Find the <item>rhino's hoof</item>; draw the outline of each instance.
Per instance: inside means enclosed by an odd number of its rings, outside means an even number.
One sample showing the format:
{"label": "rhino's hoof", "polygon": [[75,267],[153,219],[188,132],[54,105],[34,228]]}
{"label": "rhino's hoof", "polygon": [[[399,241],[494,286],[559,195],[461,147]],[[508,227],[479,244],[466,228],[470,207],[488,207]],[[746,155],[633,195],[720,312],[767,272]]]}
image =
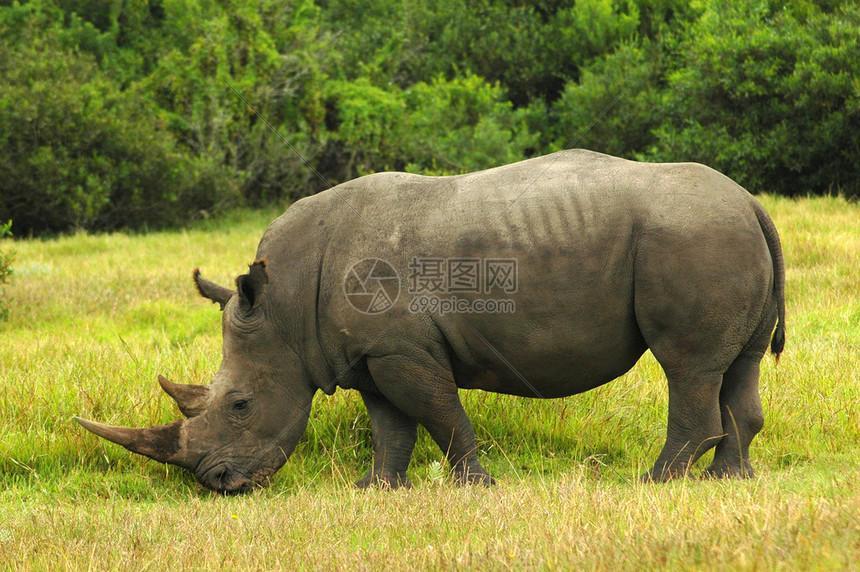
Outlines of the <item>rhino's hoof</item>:
{"label": "rhino's hoof", "polygon": [[745,466],[741,466],[725,464],[713,464],[706,469],[702,474],[702,478],[709,479],[738,478],[755,478],[755,472],[750,464],[745,462]]}
{"label": "rhino's hoof", "polygon": [[479,472],[475,471],[471,471],[463,473],[455,474],[455,482],[461,486],[470,485],[493,486],[496,484],[496,480],[488,473],[483,470]]}
{"label": "rhino's hoof", "polygon": [[674,472],[663,470],[665,471],[656,472],[652,470],[643,474],[638,479],[640,483],[648,484],[655,483],[665,483],[676,478],[685,476],[685,472]]}
{"label": "rhino's hoof", "polygon": [[400,488],[404,488],[408,489],[412,487],[411,482],[405,474],[385,475],[374,474],[371,470],[364,477],[355,483],[355,486],[360,489],[366,489],[374,486],[386,490],[390,490]]}

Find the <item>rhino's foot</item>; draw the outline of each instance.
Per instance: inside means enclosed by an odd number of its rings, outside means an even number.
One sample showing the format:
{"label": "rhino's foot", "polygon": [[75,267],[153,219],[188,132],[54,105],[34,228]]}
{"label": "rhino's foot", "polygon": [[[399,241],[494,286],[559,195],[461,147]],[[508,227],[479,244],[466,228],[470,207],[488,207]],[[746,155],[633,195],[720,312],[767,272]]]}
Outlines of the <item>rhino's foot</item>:
{"label": "rhino's foot", "polygon": [[389,490],[399,488],[404,488],[408,489],[412,487],[411,482],[405,473],[396,473],[384,474],[376,473],[371,469],[365,476],[355,483],[356,488],[366,489],[374,486],[383,489]]}
{"label": "rhino's foot", "polygon": [[478,469],[471,469],[463,471],[454,471],[454,480],[456,484],[460,486],[473,485],[492,486],[496,484],[496,480],[482,468],[478,466]]}
{"label": "rhino's foot", "polygon": [[659,471],[652,469],[639,477],[639,482],[644,483],[664,483],[675,479],[689,476],[689,470],[685,469],[681,469],[669,470],[665,469]]}
{"label": "rhino's foot", "polygon": [[649,484],[657,482],[665,482],[669,480],[668,478],[660,478],[659,474],[656,478],[651,471],[649,471],[639,476],[638,481],[644,484]]}
{"label": "rhino's foot", "polygon": [[751,478],[755,477],[755,472],[748,461],[744,461],[743,464],[732,464],[715,462],[704,471],[702,478],[714,479],[731,478]]}

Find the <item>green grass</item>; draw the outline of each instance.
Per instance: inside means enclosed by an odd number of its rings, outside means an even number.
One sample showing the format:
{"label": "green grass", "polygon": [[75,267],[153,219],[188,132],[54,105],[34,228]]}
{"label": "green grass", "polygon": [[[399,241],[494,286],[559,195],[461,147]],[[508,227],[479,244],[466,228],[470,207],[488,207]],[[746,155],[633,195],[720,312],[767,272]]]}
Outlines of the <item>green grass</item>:
{"label": "green grass", "polygon": [[595,391],[561,400],[540,401],[467,391],[462,397],[478,433],[481,461],[500,480],[497,488],[456,488],[449,482],[440,451],[422,431],[410,471],[415,488],[409,491],[356,491],[350,485],[370,466],[370,424],[357,393],[341,391],[331,397],[317,396],[307,435],[269,488],[239,498],[206,493],[187,473],[139,457],[89,434],[71,420],[75,414],[114,424],[141,426],[169,422],[180,415],[155,382],[158,372],[181,382],[207,383],[220,362],[220,325],[218,308],[195,295],[190,270],[199,265],[207,277],[226,285],[250,263],[265,226],[277,213],[242,212],[183,231],[133,235],[85,235],[0,243],[15,250],[15,274],[9,287],[10,317],[0,327],[0,567],[21,568],[307,568],[408,569],[412,568],[549,569],[857,569],[860,555],[860,206],[837,198],[793,200],[762,197],[781,232],[787,263],[788,342],[778,368],[770,356],[763,362],[762,393],[767,425],[753,443],[752,458],[759,475],[750,481],[680,481],[665,485],[640,485],[635,478],[653,462],[664,439],[667,392],[661,370],[649,353],[628,375]]}

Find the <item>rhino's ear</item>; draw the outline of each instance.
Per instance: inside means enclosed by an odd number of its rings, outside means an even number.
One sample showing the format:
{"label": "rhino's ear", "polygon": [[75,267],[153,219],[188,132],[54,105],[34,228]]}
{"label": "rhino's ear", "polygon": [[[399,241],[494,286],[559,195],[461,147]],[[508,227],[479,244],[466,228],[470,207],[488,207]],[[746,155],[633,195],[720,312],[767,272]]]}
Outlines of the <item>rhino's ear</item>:
{"label": "rhino's ear", "polygon": [[244,311],[249,312],[257,308],[261,302],[263,294],[268,283],[268,275],[266,269],[266,263],[265,259],[258,259],[249,266],[249,273],[238,277],[236,281],[239,295],[239,300],[240,306]]}
{"label": "rhino's ear", "polygon": [[195,268],[193,274],[195,284],[200,295],[210,300],[219,304],[222,311],[234,293],[230,290],[205,279],[201,277],[199,268]]}

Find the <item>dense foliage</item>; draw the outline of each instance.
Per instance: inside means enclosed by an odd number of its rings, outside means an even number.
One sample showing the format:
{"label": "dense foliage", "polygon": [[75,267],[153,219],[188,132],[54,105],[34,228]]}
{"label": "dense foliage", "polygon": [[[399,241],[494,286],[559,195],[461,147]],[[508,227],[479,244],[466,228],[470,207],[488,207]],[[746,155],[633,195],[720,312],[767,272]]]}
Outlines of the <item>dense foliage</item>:
{"label": "dense foliage", "polygon": [[228,205],[258,205],[309,194],[357,175],[387,169],[446,174],[478,169],[573,146],[644,160],[696,160],[717,168],[751,189],[790,195],[835,192],[860,196],[860,6],[849,0],[808,0],[786,4],[765,0],[478,0],[267,0],[258,4],[224,0],[34,0],[0,7],[0,219],[14,218],[19,234],[180,224]]}

